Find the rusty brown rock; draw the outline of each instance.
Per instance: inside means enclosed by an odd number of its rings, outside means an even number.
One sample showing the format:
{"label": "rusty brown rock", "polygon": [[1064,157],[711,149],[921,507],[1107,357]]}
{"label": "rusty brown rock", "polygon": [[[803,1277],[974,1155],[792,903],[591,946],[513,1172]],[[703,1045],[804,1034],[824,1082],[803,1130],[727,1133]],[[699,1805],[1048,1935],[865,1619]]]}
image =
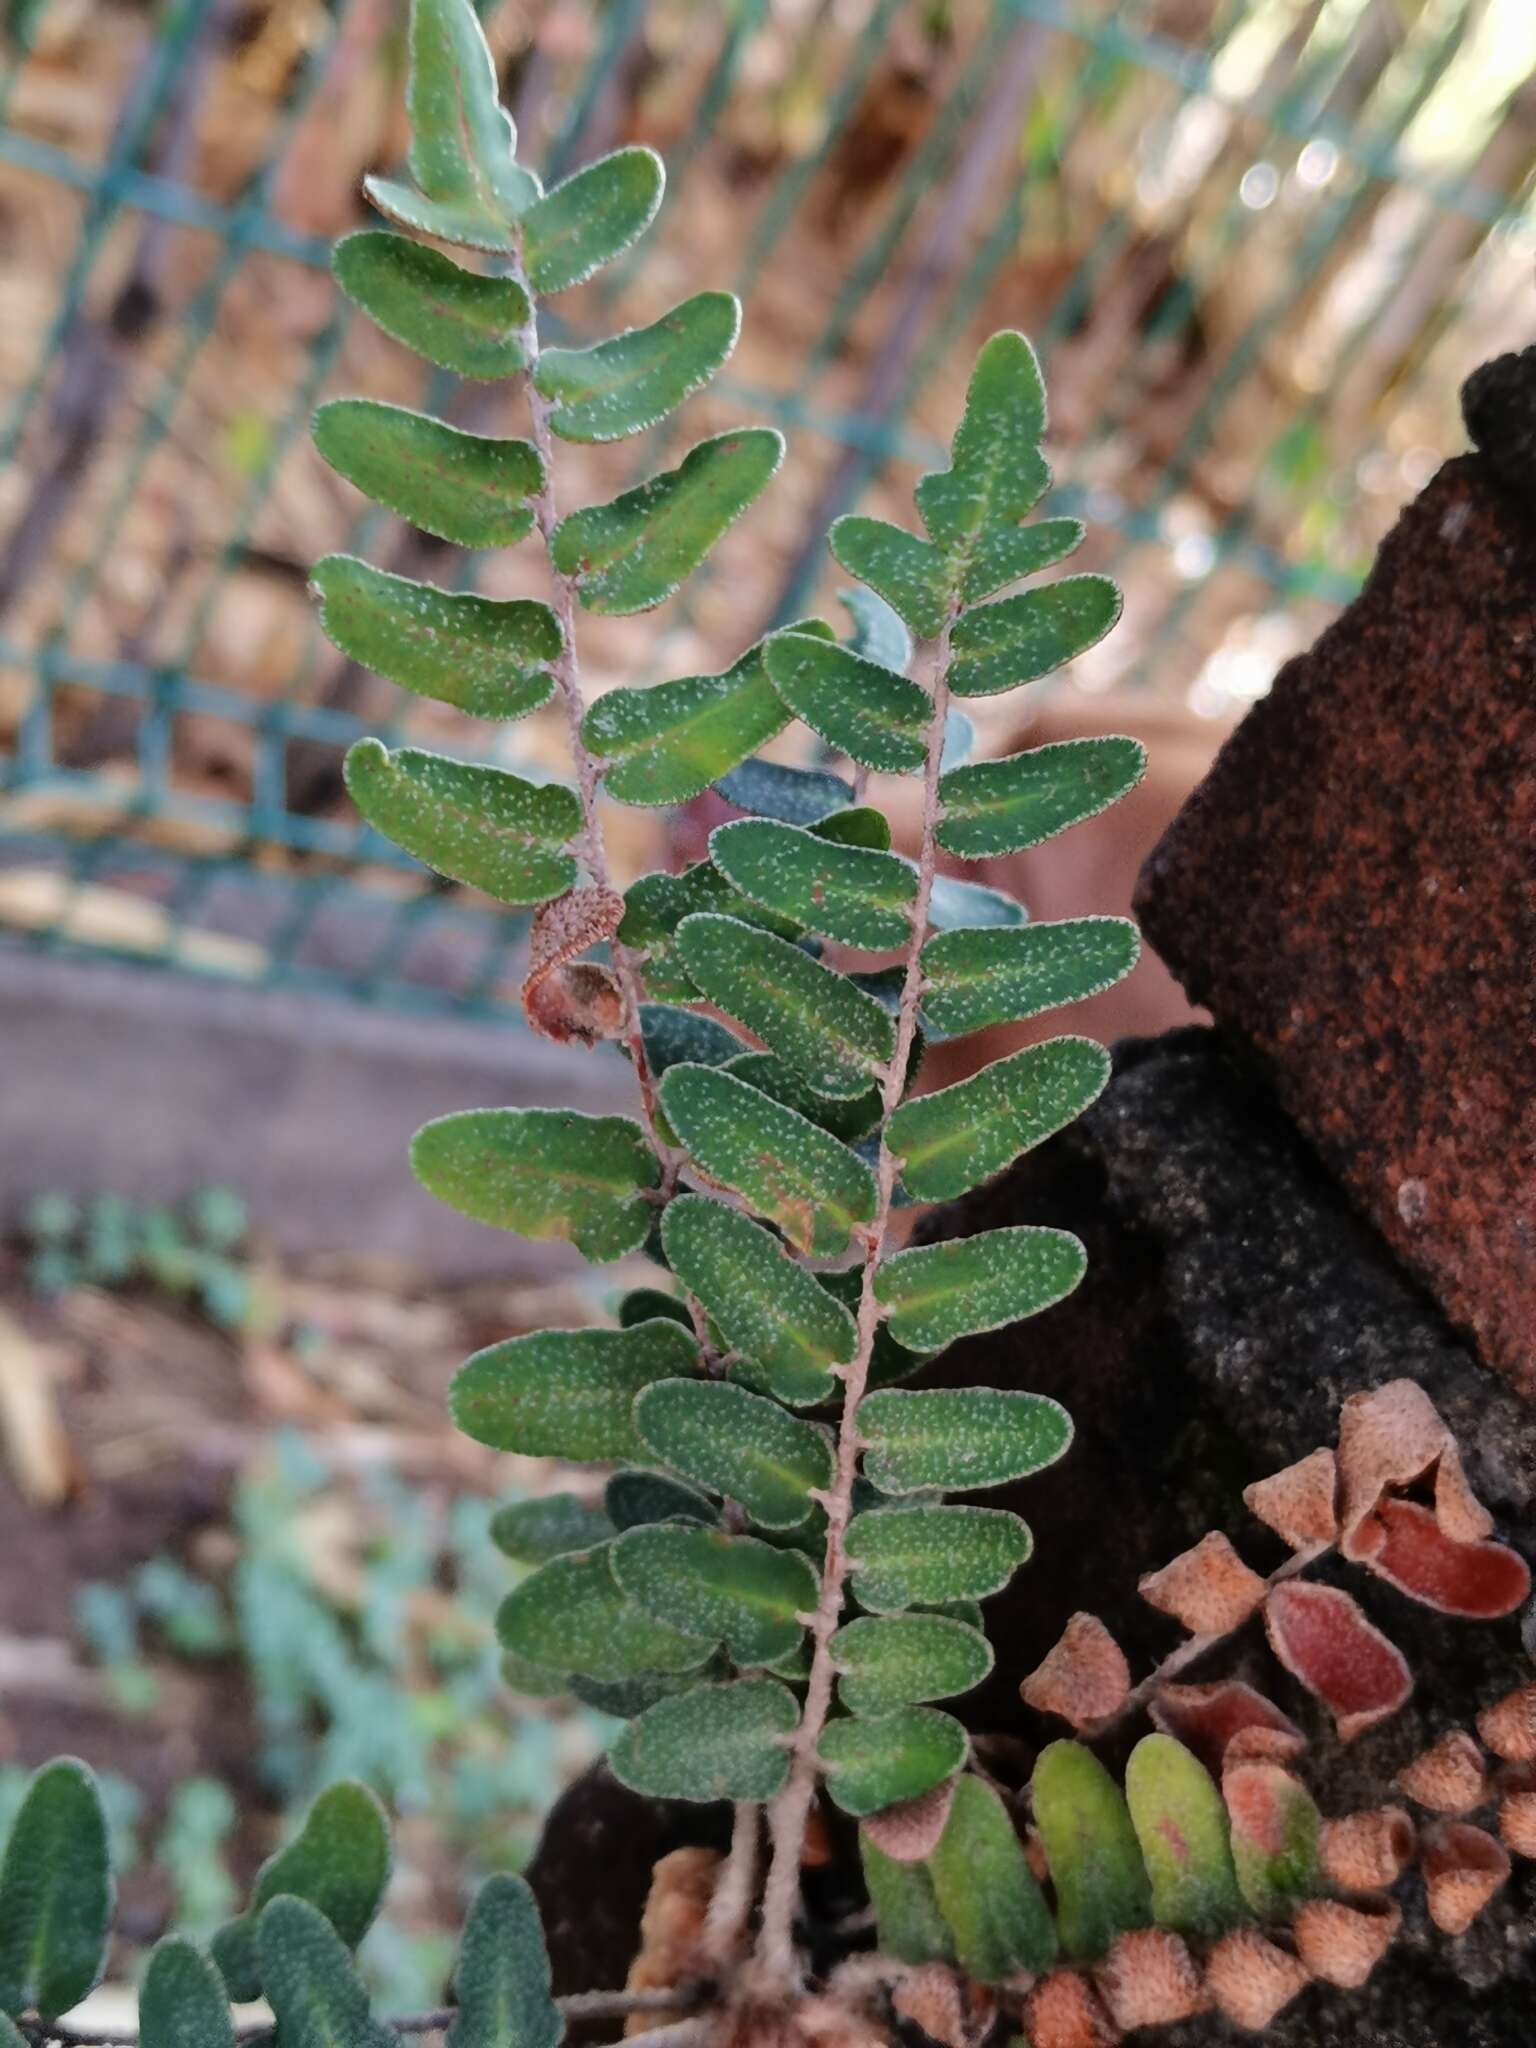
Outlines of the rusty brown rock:
{"label": "rusty brown rock", "polygon": [[[1147,935],[1192,996],[1262,1055],[1281,1101],[1360,1206],[1497,1368],[1527,1395],[1536,1395],[1536,1092],[1530,1088],[1529,1046],[1536,1031],[1536,906],[1536,495],[1517,496],[1477,454],[1447,463],[1389,534],[1363,594],[1306,654],[1289,663],[1232,737],[1143,870],[1136,903]],[[1498,403],[1536,413],[1536,355],[1501,370]]]}

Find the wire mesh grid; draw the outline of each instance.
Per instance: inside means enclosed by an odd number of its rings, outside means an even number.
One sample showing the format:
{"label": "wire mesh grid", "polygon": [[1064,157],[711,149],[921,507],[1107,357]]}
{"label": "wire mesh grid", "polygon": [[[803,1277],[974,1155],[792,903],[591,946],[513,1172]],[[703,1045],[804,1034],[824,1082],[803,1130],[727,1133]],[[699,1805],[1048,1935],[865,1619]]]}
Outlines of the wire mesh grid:
{"label": "wire mesh grid", "polygon": [[[725,666],[762,627],[832,598],[821,544],[830,519],[859,502],[899,519],[914,474],[939,459],[974,345],[999,324],[1031,332],[1053,388],[1054,507],[1091,521],[1090,561],[1125,584],[1127,622],[1065,685],[1087,693],[1155,691],[1201,716],[1228,717],[1350,596],[1398,506],[1459,441],[1453,394],[1474,362],[1525,337],[1536,222],[1536,10],[1513,0],[611,0],[509,0],[486,15],[528,156],[553,178],[622,140],[652,141],[669,161],[668,198],[652,249],[560,303],[575,339],[640,322],[700,285],[732,284],[746,303],[745,338],[729,371],[686,415],[687,439],[749,417],[789,433],[791,465],[691,588],[648,622],[593,620],[582,649],[590,686]],[[401,571],[505,595],[536,593],[536,563],[461,556],[367,508],[307,447],[313,404],[340,389],[422,404],[461,425],[515,431],[516,394],[429,377],[338,300],[326,269],[332,236],[357,223],[360,173],[400,158],[404,0],[177,0],[152,11],[79,0],[12,0],[12,61],[0,82],[0,203],[9,314],[0,354],[0,944],[99,954],[429,1010],[503,1017],[523,926],[516,916],[426,875],[357,823],[339,787],[340,751],[366,729],[561,772],[557,733],[533,721],[510,740],[399,695],[331,654],[307,612],[305,564],[340,545]],[[640,473],[623,448],[574,451],[559,486],[568,503],[606,495]],[[619,862],[655,856],[654,821],[627,815]],[[652,469],[679,444],[662,428],[644,450]]]}

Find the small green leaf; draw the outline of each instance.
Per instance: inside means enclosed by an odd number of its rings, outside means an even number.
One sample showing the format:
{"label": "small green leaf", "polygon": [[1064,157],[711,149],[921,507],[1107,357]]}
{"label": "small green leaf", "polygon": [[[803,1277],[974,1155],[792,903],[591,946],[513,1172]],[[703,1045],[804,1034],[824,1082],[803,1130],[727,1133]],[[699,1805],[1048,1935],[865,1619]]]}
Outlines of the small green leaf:
{"label": "small green leaf", "polygon": [[611,1570],[612,1544],[551,1560],[513,1590],[497,1611],[498,1638],[507,1650],[547,1669],[577,1672],[601,1681],[694,1671],[708,1661],[715,1645],[651,1617],[625,1594]]}
{"label": "small green leaf", "polygon": [[643,1041],[652,1076],[656,1080],[680,1063],[718,1068],[744,1053],[743,1041],[719,1021],[702,1013],[667,1004],[647,1003],[639,1005]]}
{"label": "small green leaf", "polygon": [[831,1722],[824,1728],[818,1749],[831,1799],[845,1812],[862,1818],[924,1793],[951,1776],[963,1766],[970,1746],[964,1728],[952,1717],[934,1708],[915,1706],[868,1718],[850,1718]]}
{"label": "small green leaf", "polygon": [[995,529],[1015,530],[1049,485],[1051,475],[1039,451],[1046,420],[1045,391],[1038,362],[1027,338],[1008,329],[994,334],[981,349],[971,375],[964,414],[953,441],[951,469],[923,476],[914,496],[931,538],[969,563],[979,538]]}
{"label": "small green leaf", "polygon": [[1158,1733],[1143,1738],[1132,1752],[1125,1770],[1126,1799],[1150,1883],[1151,1911],[1156,1923],[1184,1934],[1213,1939],[1246,1917],[1234,1869],[1227,1814],[1214,1781],[1192,1753],[1171,1737]]}
{"label": "small green leaf", "polygon": [[789,713],[767,679],[761,647],[755,647],[723,675],[682,677],[640,688],[622,687],[608,692],[589,707],[581,726],[585,745],[605,763],[604,788],[615,800],[644,807],[672,806],[699,794],[775,736],[789,721]]}
{"label": "small green leaf", "polygon": [[710,840],[711,858],[737,889],[755,901],[806,929],[855,947],[879,951],[905,945],[912,931],[907,907],[916,895],[917,879],[911,864],[889,853],[832,841],[816,832],[765,820],[744,819],[717,828]]}
{"label": "small green leaf", "polygon": [[985,1635],[966,1624],[935,1615],[906,1615],[888,1618],[859,1617],[836,1630],[830,1645],[840,1673],[839,1696],[846,1709],[857,1716],[879,1716],[901,1706],[969,1692],[989,1674],[994,1659]]}
{"label": "small green leaf", "polygon": [[690,297],[652,325],[625,333],[586,349],[546,348],[539,356],[533,380],[538,391],[552,405],[548,423],[557,436],[578,443],[609,442],[641,431],[660,421],[713,376],[734,349],[740,325],[740,305],[732,294],[710,290]]}
{"label": "small green leaf", "polygon": [[370,824],[424,864],[509,904],[539,903],[565,892],[576,881],[576,862],[562,847],[580,827],[580,805],[572,792],[558,784],[537,785],[490,764],[460,762],[414,748],[387,749],[379,740],[367,738],[356,741],[345,758],[345,783],[354,803]]}
{"label": "small green leaf", "polygon": [[651,1796],[702,1801],[767,1801],[780,1789],[789,1770],[788,1740],[800,1719],[795,1697],[775,1679],[758,1677],[723,1685],[699,1687],[655,1704],[624,1730],[609,1755],[610,1767],[622,1783]]}
{"label": "small green leaf", "polygon": [[391,2048],[394,2036],[370,2015],[368,1995],[355,1973],[347,1948],[323,1914],[301,1897],[284,1895],[273,1899],[261,1912],[256,1937],[261,1987],[276,2016],[276,2048]]}
{"label": "small green leaf", "polygon": [[913,646],[907,627],[892,607],[873,589],[858,587],[838,593],[839,601],[849,614],[852,629],[848,634],[846,643],[854,654],[897,674],[905,674],[912,660]]}
{"label": "small green leaf", "polygon": [[614,1528],[621,1532],[662,1523],[682,1521],[713,1525],[718,1521],[717,1510],[707,1496],[670,1475],[646,1469],[627,1469],[612,1474],[605,1489],[604,1505]]}
{"label": "small green leaf", "polygon": [[702,860],[677,875],[658,872],[641,876],[626,892],[624,917],[617,936],[622,944],[646,956],[646,988],[657,1000],[684,1001],[698,998],[701,992],[684,970],[675,940],[682,919],[702,910],[716,910],[748,923],[778,924],[737,892],[708,860]]}
{"label": "small green leaf", "polygon": [[939,844],[963,858],[979,859],[1027,849],[1108,808],[1142,779],[1147,759],[1141,742],[1119,735],[1054,742],[1018,755],[958,768],[943,776],[939,790],[944,813],[938,828]]}
{"label": "small green leaf", "polygon": [[[854,1227],[872,1221],[877,1203],[874,1176],[855,1154],[799,1113],[776,1102],[730,1072],[690,1064],[669,1067],[661,1085],[661,1104],[672,1127],[704,1176],[744,1196],[757,1214],[774,1224],[802,1251],[817,1257],[833,1257],[845,1250]],[[780,1259],[776,1251],[753,1262],[753,1272],[762,1271],[775,1291],[780,1283]],[[734,1345],[763,1363],[763,1354],[741,1336],[731,1335]]]}
{"label": "small green leaf", "polygon": [[447,2034],[447,2048],[556,2048],[564,2032],[564,2021],[551,1996],[551,1972],[535,1897],[523,1878],[502,1872],[489,1878],[477,1892],[466,1923],[454,1975],[454,1989],[458,2010]]}
{"label": "small green leaf", "polygon": [[1149,1881],[1126,1802],[1111,1776],[1091,1751],[1075,1741],[1051,1742],[1037,1758],[1031,1786],[1032,1804],[1056,1895],[1057,1925],[1064,1951],[1075,1960],[1095,1960],[1107,1952],[1117,1935],[1152,1924],[1152,1907]]}
{"label": "small green leaf", "polygon": [[1025,909],[1016,899],[1001,891],[946,876],[935,876],[930,893],[929,922],[937,930],[1021,925],[1027,921]]}
{"label": "small green leaf", "polygon": [[997,694],[1055,671],[1094,645],[1108,633],[1120,617],[1123,602],[1118,588],[1107,576],[1079,575],[965,612],[956,622],[951,638],[950,688],[961,698]]}
{"label": "small green leaf", "polygon": [[933,714],[931,700],[920,687],[839,645],[800,632],[785,631],[765,642],[764,657],[769,677],[784,703],[827,743],[859,763],[881,772],[912,773],[923,768],[926,733]]}
{"label": "small green leaf", "polygon": [[891,833],[889,821],[883,813],[867,805],[857,805],[834,813],[813,824],[809,829],[812,837],[835,845],[853,847],[878,852],[889,852],[891,845]]}
{"label": "small green leaf", "polygon": [[968,606],[978,603],[1004,587],[1049,566],[1076,551],[1086,535],[1082,523],[1074,519],[1064,518],[1042,521],[1028,527],[995,529],[977,537],[969,552],[961,588],[962,599]]}
{"label": "small green leaf", "polygon": [[953,1958],[952,1941],[937,1904],[931,1878],[923,1864],[903,1863],[885,1854],[860,1828],[860,1851],[866,1886],[876,1918],[879,1950],[897,1961],[914,1965]]}
{"label": "small green leaf", "polygon": [[753,759],[744,761],[718,782],[718,794],[740,810],[792,824],[812,826],[852,802],[852,785],[830,773]]}
{"label": "small green leaf", "polygon": [[888,1311],[892,1336],[912,1350],[936,1351],[966,1335],[1000,1327],[1040,1312],[1073,1291],[1087,1267],[1083,1246],[1072,1234],[1047,1227],[1017,1226],[899,1252],[880,1265],[875,1294]]}
{"label": "small green leaf", "polygon": [[804,1630],[798,1615],[815,1609],[819,1581],[809,1562],[795,1550],[777,1548],[758,1539],[695,1525],[661,1524],[631,1530],[613,1547],[612,1568],[624,1591],[652,1615],[694,1635],[723,1638],[732,1662],[741,1667],[767,1665],[793,1652]]}
{"label": "small green leaf", "polygon": [[627,1291],[620,1300],[617,1316],[619,1326],[626,1329],[659,1317],[669,1317],[687,1327],[692,1327],[692,1319],[686,1304],[675,1295],[658,1288],[643,1287]]}
{"label": "small green leaf", "polygon": [[139,1991],[139,2048],[234,2048],[235,2029],[223,1980],[215,1966],[188,1940],[176,1937],[162,1940],[152,1952]]}
{"label": "small green leaf", "polygon": [[212,1941],[212,1954],[233,1999],[246,2002],[267,1989],[258,1969],[259,1914],[280,1895],[290,1894],[323,1917],[345,1948],[356,1948],[374,1919],[389,1880],[391,1853],[387,1820],[374,1793],[360,1782],[344,1780],[327,1788],[315,1799],[296,1837],[264,1865],[258,1875],[250,1912],[222,1926]]}
{"label": "small green leaf", "polygon": [[797,1070],[771,1053],[750,1052],[739,1055],[729,1063],[729,1071],[781,1104],[796,1111],[846,1144],[869,1135],[881,1117],[880,1090],[872,1087],[856,1098],[838,1100],[817,1094]]}
{"label": "small green leaf", "polygon": [[554,1109],[491,1109],[450,1114],[425,1125],[412,1140],[411,1163],[417,1178],[433,1195],[469,1218],[537,1240],[568,1239],[590,1260],[604,1263],[640,1247],[652,1216],[643,1191],[656,1186],[660,1168],[637,1123],[618,1116],[595,1117]]}
{"label": "small green leaf", "polygon": [[436,238],[500,252],[514,250],[513,224],[540,193],[538,178],[514,163],[515,128],[500,106],[495,68],[477,16],[469,0],[415,0],[411,10],[408,106],[411,132],[410,167],[420,192],[391,179],[367,178],[364,187],[381,211]]}
{"label": "small green leaf", "polygon": [[963,1972],[983,1983],[1001,1982],[1020,1972],[1039,1974],[1051,1967],[1057,1952],[1056,1932],[1046,1902],[1030,1870],[1012,1820],[996,1792],[969,1773],[959,1780],[945,1831],[928,1862],[939,1909],[952,1934],[957,1961]]}
{"label": "small green leaf", "polygon": [[948,931],[929,941],[922,956],[926,980],[925,1015],[936,1030],[954,1036],[1029,1017],[1056,1006],[1085,999],[1116,983],[1136,964],[1141,946],[1135,925],[1125,918],[1090,916],[1011,928]]}
{"label": "small green leaf", "polygon": [[654,151],[640,145],[617,150],[576,171],[530,208],[523,221],[525,263],[532,287],[540,294],[557,293],[580,283],[634,242],[649,226],[660,204],[665,182],[664,164]]}
{"label": "small green leaf", "polygon": [[[1047,1396],[979,1387],[914,1391],[888,1390],[871,1393],[859,1407],[859,1427],[866,1441],[864,1473],[882,1491],[899,1495],[936,1487],[949,1491],[973,1490],[1029,1476],[1057,1461],[1071,1444],[1073,1429],[1067,1411]],[[958,1242],[968,1248],[984,1243],[986,1235]]]}
{"label": "small green leaf", "polygon": [[777,1403],[730,1382],[674,1381],[656,1383],[636,1399],[635,1424],[655,1455],[695,1482],[738,1502],[752,1520],[767,1529],[795,1530],[808,1520],[815,1504],[810,1495],[830,1484],[833,1471],[832,1450],[825,1434],[809,1423],[786,1413]]}
{"label": "small green leaf", "polygon": [[1112,1071],[1109,1056],[1099,1044],[1086,1038],[1063,1037],[1029,1047],[995,1063],[969,1079],[904,1104],[891,1116],[886,1142],[899,1159],[902,1179],[909,1193],[922,1200],[949,1200],[1002,1170],[1027,1149],[1074,1121],[1101,1093]]}
{"label": "small green leaf", "polygon": [[682,920],[676,939],[685,970],[705,996],[762,1040],[767,1048],[797,1068],[816,1092],[841,1100],[863,1095],[894,1055],[895,1033],[889,1016],[878,1002],[786,940],[749,927],[732,917],[701,913]]}
{"label": "small green leaf", "polygon": [[689,1195],[673,1199],[663,1216],[662,1237],[667,1259],[684,1286],[702,1302],[733,1348],[758,1369],[765,1390],[794,1405],[823,1401],[834,1388],[833,1367],[852,1358],[857,1338],[852,1316],[788,1255],[769,1232],[748,1217],[704,1197]]}
{"label": "small green leaf", "polygon": [[1327,1889],[1319,1855],[1321,1816],[1305,1785],[1280,1765],[1254,1760],[1227,1768],[1222,1786],[1237,1888],[1252,1911],[1265,1920],[1288,1920],[1301,1900]]}
{"label": "small green leaf", "polygon": [[698,1344],[693,1334],[671,1319],[659,1319],[625,1330],[546,1330],[503,1341],[478,1352],[459,1369],[450,1388],[450,1412],[455,1425],[468,1436],[495,1449],[574,1462],[611,1461],[642,1458],[647,1454],[630,1418],[635,1394],[656,1379],[686,1375],[698,1365]]}
{"label": "small green leaf", "polygon": [[351,556],[330,554],[311,571],[311,586],[320,601],[320,623],[339,650],[413,692],[486,719],[507,720],[521,717],[547,701],[555,686],[548,664],[558,657],[563,643],[559,625],[548,605],[528,600],[495,600],[468,593],[449,592],[377,569]]}
{"label": "small green leaf", "polygon": [[105,1957],[114,1897],[105,1818],[95,1778],[83,1762],[63,1757],[34,1772],[12,1825],[0,1869],[0,2013],[16,2015],[31,2009],[48,2020],[76,2005],[98,1983]]}
{"label": "small green leaf", "polygon": [[460,376],[486,380],[508,377],[525,367],[524,333],[532,312],[523,288],[510,278],[482,276],[465,270],[440,252],[392,233],[370,230],[348,235],[336,244],[332,257],[333,270],[342,289],[382,330],[429,361]]}
{"label": "small green leaf", "polygon": [[571,1552],[590,1548],[617,1533],[607,1513],[567,1491],[507,1504],[496,1512],[490,1523],[490,1537],[499,1549],[516,1562],[533,1567]]}
{"label": "small green leaf", "polygon": [[933,638],[943,630],[948,610],[948,566],[942,552],[930,543],[884,521],[853,514],[835,520],[828,538],[832,553],[841,566],[871,588],[894,609],[916,637]]}
{"label": "small green leaf", "polygon": [[780,465],[784,447],[782,436],[770,429],[742,429],[702,442],[691,450],[678,469],[663,473],[608,503],[573,512],[556,527],[550,549],[554,568],[575,580],[583,605],[598,614],[627,615],[659,605],[694,570],[726,530],[759,495]]}
{"label": "small green leaf", "polygon": [[847,1544],[856,1596],[863,1607],[882,1613],[958,1599],[982,1599],[1000,1590],[1031,1554],[1032,1538],[1021,1518],[1006,1511],[967,1505],[869,1509],[855,1516],[849,1526]]}
{"label": "small green leaf", "polygon": [[357,488],[421,530],[470,548],[507,546],[531,532],[534,514],[527,501],[544,487],[543,467],[534,448],[523,440],[482,437],[400,406],[363,398],[343,398],[325,402],[314,415],[313,438],[322,459]]}

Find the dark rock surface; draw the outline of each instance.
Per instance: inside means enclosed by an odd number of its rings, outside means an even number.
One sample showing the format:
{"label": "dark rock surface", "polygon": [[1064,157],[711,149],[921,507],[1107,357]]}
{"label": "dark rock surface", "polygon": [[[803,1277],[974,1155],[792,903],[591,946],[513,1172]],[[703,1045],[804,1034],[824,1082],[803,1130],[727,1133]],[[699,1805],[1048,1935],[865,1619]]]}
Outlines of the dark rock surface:
{"label": "dark rock surface", "polygon": [[[1536,1559],[1536,1414],[1483,1369],[1340,1195],[1277,1110],[1260,1079],[1212,1031],[1190,1030],[1122,1046],[1108,1093],[1078,1124],[941,1220],[944,1234],[1045,1220],[1074,1228],[1090,1247],[1090,1274],[1077,1295],[1032,1322],[955,1348],[932,1376],[945,1382],[1035,1386],[1064,1400],[1078,1421],[1078,1440],[1062,1465],[1011,1493],[1036,1532],[1037,1556],[987,1611],[1000,1673],[967,1707],[973,1726],[1024,1733],[1031,1748],[1061,1729],[1020,1706],[1015,1688],[1077,1607],[1099,1613],[1126,1647],[1138,1672],[1176,1633],[1135,1597],[1136,1576],[1218,1527],[1259,1570],[1283,1554],[1240,1504],[1243,1485],[1332,1440],[1344,1395],[1404,1375],[1421,1383],[1458,1434],[1470,1473],[1508,1540]],[[1536,1865],[1516,1863],[1516,1878],[1467,1936],[1452,1942],[1428,1925],[1417,1878],[1402,1881],[1405,1933],[1363,1994],[1311,1990],[1263,2038],[1297,2048],[1527,2048],[1536,2042]],[[1392,1776],[1433,1739],[1531,1675],[1536,1641],[1522,1643],[1520,1616],[1491,1626],[1441,1618],[1356,1570],[1336,1573],[1410,1659],[1417,1692],[1404,1713],[1341,1751],[1314,1705],[1274,1663],[1256,1624],[1188,1676],[1246,1675],[1281,1702],[1314,1737],[1306,1773],[1325,1811],[1342,1812],[1389,1798]],[[1225,2022],[1209,2018],[1154,2037],[1174,2048],[1236,2038]]]}
{"label": "dark rock surface", "polygon": [[1536,466],[1526,473],[1536,430],[1536,352],[1488,366],[1468,390],[1469,417],[1490,451],[1448,463],[1392,530],[1363,593],[1307,653],[1288,663],[1232,737],[1143,870],[1137,904],[1147,936],[1197,1003],[1262,1055],[1280,1101],[1360,1207],[1496,1367],[1536,1396],[1536,1107],[1531,1048],[1536,1035]]}
{"label": "dark rock surface", "polygon": [[[928,1376],[933,1383],[1027,1386],[1057,1395],[1073,1411],[1079,1434],[1068,1458],[1035,1481],[981,1497],[1018,1508],[1035,1529],[1036,1557],[987,1611],[999,1672],[960,1706],[1000,1776],[1022,1783],[1038,1745],[1062,1730],[1021,1706],[1016,1688],[1078,1607],[1100,1614],[1142,1670],[1178,1633],[1135,1596],[1136,1577],[1217,1527],[1261,1570],[1283,1554],[1240,1504],[1241,1487],[1332,1439],[1344,1395],[1406,1374],[1423,1385],[1459,1434],[1472,1480],[1499,1519],[1501,1535],[1536,1557],[1536,1413],[1480,1366],[1297,1139],[1258,1078],[1212,1031],[1190,1030],[1122,1046],[1111,1088],[1088,1115],[991,1187],[935,1219],[934,1235],[1037,1220],[1072,1227],[1089,1245],[1090,1275],[1075,1296],[1032,1321],[955,1348]],[[1288,2048],[1525,2048],[1536,2042],[1536,1867],[1528,1863],[1467,1936],[1453,1942],[1428,1926],[1416,1877],[1400,1885],[1408,1925],[1365,1993],[1310,1990],[1265,2038]],[[1342,1579],[1410,1657],[1418,1687],[1406,1712],[1341,1752],[1309,1699],[1274,1665],[1257,1625],[1188,1676],[1246,1674],[1286,1706],[1315,1738],[1306,1773],[1326,1811],[1341,1812],[1387,1799],[1394,1774],[1437,1735],[1530,1676],[1536,1641],[1522,1644],[1519,1617],[1491,1626],[1446,1620],[1353,1570]],[[657,1809],[596,1776],[561,1802],[531,1875],[549,1916],[558,1987],[618,1982],[634,1946],[645,1873],[657,1853],[718,1824],[718,1809]],[[1147,2038],[1179,2048],[1238,2038],[1224,2022],[1210,2018]]]}

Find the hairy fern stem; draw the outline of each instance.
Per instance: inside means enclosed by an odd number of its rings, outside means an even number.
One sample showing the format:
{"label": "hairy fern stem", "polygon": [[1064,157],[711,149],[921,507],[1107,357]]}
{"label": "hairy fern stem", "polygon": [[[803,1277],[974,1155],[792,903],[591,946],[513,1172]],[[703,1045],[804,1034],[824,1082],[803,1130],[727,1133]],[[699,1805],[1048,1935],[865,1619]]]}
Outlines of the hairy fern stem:
{"label": "hairy fern stem", "polygon": [[866,1388],[880,1317],[875,1285],[892,1211],[899,1166],[886,1138],[886,1127],[904,1092],[923,990],[922,955],[937,864],[937,831],[943,815],[939,787],[949,709],[950,637],[959,606],[953,606],[935,646],[931,688],[932,707],[925,739],[924,783],[918,877],[897,1016],[894,1053],[882,1081],[876,1212],[863,1234],[864,1256],[854,1357],[843,1371],[844,1391],[832,1489],[819,1497],[828,1522],[817,1607],[810,1619],[812,1662],[803,1711],[792,1741],[792,1770],[768,1809],[770,1853],[753,1989],[768,1996],[793,1991],[800,1981],[793,1933],[805,1837],[818,1777],[818,1745],[829,1714],[836,1671],[830,1642],[839,1624],[849,1564],[845,1545],[862,1442],[857,1415]]}

